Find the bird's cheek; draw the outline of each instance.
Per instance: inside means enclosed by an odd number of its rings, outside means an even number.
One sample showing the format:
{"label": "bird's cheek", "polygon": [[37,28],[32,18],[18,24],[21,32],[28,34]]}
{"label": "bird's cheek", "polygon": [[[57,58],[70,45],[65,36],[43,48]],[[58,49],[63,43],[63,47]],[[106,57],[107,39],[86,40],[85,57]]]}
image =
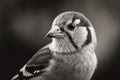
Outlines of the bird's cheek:
{"label": "bird's cheek", "polygon": [[86,29],[82,28],[83,29],[79,29],[74,33],[73,38],[76,40],[74,41],[78,43],[82,43],[86,40],[87,36],[87,32]]}

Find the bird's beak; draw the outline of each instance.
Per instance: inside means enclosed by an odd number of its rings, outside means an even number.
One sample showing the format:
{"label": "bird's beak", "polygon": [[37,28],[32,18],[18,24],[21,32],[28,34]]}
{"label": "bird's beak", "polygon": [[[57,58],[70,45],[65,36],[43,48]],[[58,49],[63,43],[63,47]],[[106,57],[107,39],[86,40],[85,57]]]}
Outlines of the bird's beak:
{"label": "bird's beak", "polygon": [[45,37],[50,38],[57,38],[61,39],[61,38],[65,37],[65,34],[60,30],[58,26],[53,26],[55,27],[51,27],[53,28],[47,33]]}

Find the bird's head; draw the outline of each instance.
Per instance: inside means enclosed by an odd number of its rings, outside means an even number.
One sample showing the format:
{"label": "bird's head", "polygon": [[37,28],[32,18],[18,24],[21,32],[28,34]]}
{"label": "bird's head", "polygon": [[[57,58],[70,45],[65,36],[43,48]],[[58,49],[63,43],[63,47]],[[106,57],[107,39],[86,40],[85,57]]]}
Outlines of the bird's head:
{"label": "bird's head", "polygon": [[62,52],[72,52],[82,48],[82,47],[92,44],[90,45],[94,47],[92,48],[94,48],[97,42],[96,37],[96,35],[93,27],[89,20],[82,14],[77,12],[71,11],[67,11],[69,12],[65,12],[59,15],[54,19],[51,29],[47,34],[46,36],[51,38],[53,39],[51,49],[55,51]]}

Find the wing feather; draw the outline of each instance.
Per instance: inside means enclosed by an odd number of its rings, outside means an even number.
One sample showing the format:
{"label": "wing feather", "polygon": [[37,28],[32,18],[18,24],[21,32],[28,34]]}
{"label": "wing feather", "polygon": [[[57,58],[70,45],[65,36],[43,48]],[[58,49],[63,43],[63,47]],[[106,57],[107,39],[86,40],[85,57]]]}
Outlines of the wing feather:
{"label": "wing feather", "polygon": [[19,73],[12,78],[12,80],[25,80],[34,76],[39,75],[40,75],[45,72],[45,69],[49,66],[49,62],[52,57],[51,50],[50,52],[49,46],[47,46],[43,48],[38,51],[27,63],[19,72]]}

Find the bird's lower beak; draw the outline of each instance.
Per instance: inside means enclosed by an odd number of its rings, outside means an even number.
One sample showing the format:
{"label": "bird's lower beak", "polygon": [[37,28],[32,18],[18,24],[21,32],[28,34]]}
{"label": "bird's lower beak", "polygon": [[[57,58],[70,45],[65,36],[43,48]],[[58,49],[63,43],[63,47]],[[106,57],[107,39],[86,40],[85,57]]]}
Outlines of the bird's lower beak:
{"label": "bird's lower beak", "polygon": [[57,38],[61,39],[61,38],[65,37],[65,34],[61,32],[48,32],[46,36],[48,38]]}

